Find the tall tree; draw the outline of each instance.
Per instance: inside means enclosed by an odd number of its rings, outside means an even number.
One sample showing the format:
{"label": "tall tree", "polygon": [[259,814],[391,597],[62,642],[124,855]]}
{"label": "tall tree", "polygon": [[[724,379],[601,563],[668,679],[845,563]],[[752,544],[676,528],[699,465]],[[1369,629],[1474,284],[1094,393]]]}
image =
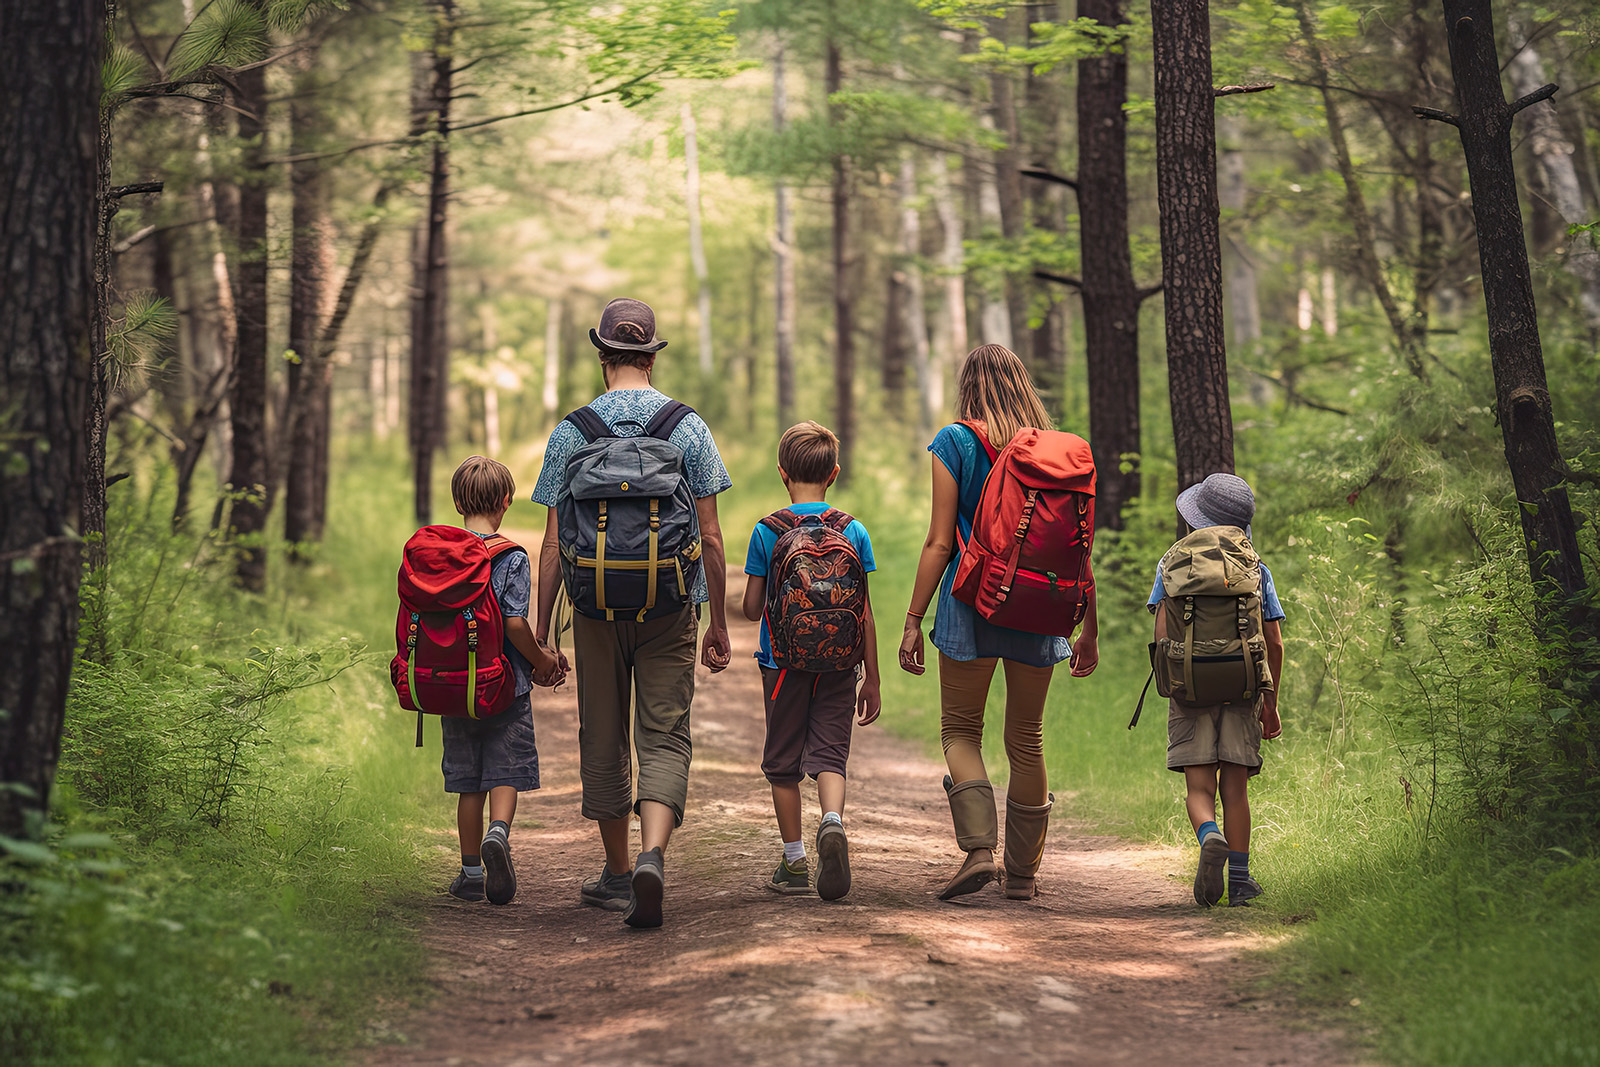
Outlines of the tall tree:
{"label": "tall tree", "polygon": [[66,0],[51,4],[9,0],[0,6],[0,40],[25,43],[0,68],[0,172],[0,248],[0,382],[0,514],[0,636],[9,666],[0,677],[0,834],[19,837],[32,829],[46,808],[60,750],[60,736],[79,620],[78,594],[83,570],[80,539],[86,448],[83,430],[91,386],[92,257],[96,222],[96,149],[105,35],[103,0]]}
{"label": "tall tree", "polygon": [[951,167],[948,154],[941,154],[936,161],[932,191],[935,210],[940,222],[941,232],[940,270],[944,280],[944,305],[939,335],[944,343],[936,348],[931,358],[928,405],[938,419],[943,417],[945,374],[948,368],[956,367],[968,350],[968,327],[966,301],[964,233],[963,220],[950,181]]}
{"label": "tall tree", "polygon": [[236,543],[236,582],[247,590],[260,591],[265,588],[267,557],[263,540],[269,507],[268,428],[268,200],[270,179],[265,160],[268,103],[265,67],[255,63],[236,72],[230,92],[232,106],[237,116],[237,135],[242,146],[243,172],[239,185],[236,239],[240,263],[235,273],[236,353],[229,399],[232,425],[231,504],[231,533]]}
{"label": "tall tree", "polygon": [[930,348],[922,271],[919,260],[921,248],[921,222],[917,199],[918,188],[916,162],[912,151],[908,149],[901,158],[897,187],[899,207],[899,263],[894,271],[900,290],[900,316],[892,327],[901,334],[905,346],[909,351],[918,394],[917,427],[924,437],[931,434],[941,413],[934,406]]}
{"label": "tall tree", "polygon": [[[856,295],[852,279],[850,220],[852,188],[852,161],[849,154],[836,146],[832,159],[831,202],[832,220],[833,293],[835,334],[834,355],[835,412],[833,428],[840,441],[841,480],[848,480],[852,465],[856,433],[854,401],[855,354],[854,317]],[[837,129],[842,122],[842,108],[836,97],[843,87],[843,61],[840,35],[842,31],[834,5],[830,3],[824,81],[830,125]]]}
{"label": "tall tree", "polygon": [[711,281],[705,251],[701,218],[701,182],[697,133],[692,106],[687,100],[682,106],[686,183],[686,195],[691,263],[698,287],[698,320],[699,368],[702,375],[709,378],[713,372]]}
{"label": "tall tree", "polygon": [[412,130],[434,134],[429,153],[429,176],[425,213],[416,235],[413,267],[410,416],[415,518],[420,526],[431,522],[432,465],[436,453],[444,442],[449,326],[447,227],[450,183],[450,115],[455,58],[453,46],[457,10],[454,0],[429,0],[432,29],[428,50],[414,58]]}
{"label": "tall tree", "polygon": [[[990,116],[1002,143],[993,153],[995,187],[1001,232],[1007,242],[1020,243],[1027,228],[1029,207],[1023,192],[1021,174],[1022,158],[1014,75],[1010,66],[997,66],[989,76]],[[1003,284],[1010,345],[1031,369],[1034,363],[1028,320],[1028,294],[1025,280],[1008,273]],[[991,36],[1001,41],[1011,40],[1010,19],[1002,17],[989,20]]]}
{"label": "tall tree", "polygon": [[1169,387],[1179,488],[1186,488],[1214,472],[1233,472],[1234,456],[1222,309],[1220,242],[1208,0],[1162,0],[1151,7],[1154,45],[1156,150]]}
{"label": "tall tree", "polygon": [[[775,183],[775,222],[773,240],[775,283],[775,364],[777,414],[780,434],[793,423],[796,400],[794,360],[797,292],[795,261],[795,232],[789,186],[780,176]],[[773,67],[772,117],[775,133],[782,134],[787,118],[787,99],[784,37],[780,31],[774,51]]]}
{"label": "tall tree", "polygon": [[[1058,74],[1042,72],[1030,63],[1026,73],[1023,134],[1032,165],[1053,170],[1057,169],[1061,135],[1060,102],[1062,91]],[[1050,297],[1047,285],[1040,294],[1046,302],[1037,326],[1031,328],[1030,344],[1037,372],[1047,377],[1052,398],[1059,397],[1066,369],[1065,328],[1065,304]],[[1036,231],[1058,234],[1063,228],[1065,214],[1059,186],[1046,182],[1032,182],[1027,189],[1031,224]],[[1030,45],[1036,45],[1039,29],[1058,20],[1058,4],[1049,0],[1031,5],[1027,12]]]}
{"label": "tall tree", "polygon": [[1545,370],[1510,140],[1513,117],[1521,110],[1553,96],[1557,86],[1545,85],[1508,104],[1501,83],[1490,0],[1443,0],[1443,10],[1458,109],[1455,115],[1424,107],[1414,108],[1419,116],[1447,122],[1459,130],[1469,177],[1489,329],[1490,353],[1505,452],[1517,498],[1533,584],[1543,593],[1577,598],[1587,586],[1565,482],[1567,468],[1559,450]]}

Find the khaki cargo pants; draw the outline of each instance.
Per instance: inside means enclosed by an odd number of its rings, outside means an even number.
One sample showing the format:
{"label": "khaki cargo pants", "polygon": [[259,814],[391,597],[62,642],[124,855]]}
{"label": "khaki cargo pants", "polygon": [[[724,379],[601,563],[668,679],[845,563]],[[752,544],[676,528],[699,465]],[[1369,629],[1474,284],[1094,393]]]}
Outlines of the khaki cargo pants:
{"label": "khaki cargo pants", "polygon": [[694,689],[698,618],[696,606],[686,606],[680,614],[641,623],[629,620],[607,621],[574,615],[574,658],[580,725],[579,743],[583,817],[598,821],[624,818],[637,811],[632,762],[637,754],[637,801],[653,800],[671,807],[680,826],[683,818],[691,756],[690,711]]}

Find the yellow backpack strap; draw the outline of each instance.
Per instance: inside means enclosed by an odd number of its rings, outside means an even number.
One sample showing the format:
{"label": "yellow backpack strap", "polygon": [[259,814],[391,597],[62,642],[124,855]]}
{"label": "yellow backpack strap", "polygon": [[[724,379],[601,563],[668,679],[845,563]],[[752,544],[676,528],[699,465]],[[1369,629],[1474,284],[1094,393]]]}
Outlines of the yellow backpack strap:
{"label": "yellow backpack strap", "polygon": [[408,692],[417,711],[417,723],[415,748],[423,748],[423,714],[416,688],[415,673],[416,646],[418,638],[419,615],[412,612],[406,641],[407,649],[407,682]]}
{"label": "yellow backpack strap", "polygon": [[596,559],[596,606],[602,610],[607,610],[607,619],[613,618],[607,607],[605,590],[607,503],[605,500],[599,500],[598,505]]}
{"label": "yellow backpack strap", "polygon": [[658,552],[660,521],[660,502],[658,498],[651,498],[649,506],[648,561],[646,603],[638,614],[638,621],[643,622],[647,613],[654,608],[657,596],[658,570],[659,563]]}
{"label": "yellow backpack strap", "polygon": [[467,701],[466,707],[468,717],[475,719],[479,718],[476,707],[478,630],[476,619],[469,608],[465,613],[467,624],[468,666]]}

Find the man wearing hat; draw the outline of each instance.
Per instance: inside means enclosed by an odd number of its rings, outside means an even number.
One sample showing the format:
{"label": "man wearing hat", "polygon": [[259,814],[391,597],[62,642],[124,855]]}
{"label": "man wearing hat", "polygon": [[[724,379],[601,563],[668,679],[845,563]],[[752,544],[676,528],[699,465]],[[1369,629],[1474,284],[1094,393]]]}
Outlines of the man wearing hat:
{"label": "man wearing hat", "polygon": [[[1195,884],[1195,901],[1208,907],[1219,902],[1223,895],[1224,863],[1229,906],[1242,906],[1263,892],[1249,872],[1250,813],[1248,795],[1249,778],[1261,772],[1260,741],[1281,735],[1277,688],[1264,688],[1253,703],[1223,704],[1204,708],[1182,707],[1174,699],[1169,712],[1168,768],[1186,775],[1186,806],[1201,849]],[[1215,473],[1178,494],[1176,510],[1193,531],[1216,527],[1237,527],[1249,541],[1255,509],[1254,493],[1246,480],[1229,473]],[[1266,646],[1267,669],[1274,680],[1281,675],[1283,651],[1280,622],[1285,617],[1268,567],[1260,563],[1260,632]],[[1166,598],[1160,565],[1147,606],[1154,615]],[[1226,838],[1216,822],[1219,789],[1226,821]]]}
{"label": "man wearing hat", "polygon": [[[598,822],[606,860],[598,877],[582,886],[582,903],[624,913],[624,921],[637,928],[661,925],[665,850],[674,828],[682,822],[691,752],[690,723],[700,606],[708,606],[710,618],[699,660],[714,673],[729,666],[730,651],[725,612],[725,560],[715,498],[732,484],[709,428],[699,415],[679,409],[680,419],[667,435],[664,424],[657,431],[683,454],[683,478],[694,498],[701,545],[701,566],[688,605],[671,616],[647,619],[574,616],[573,638],[579,709],[583,815]],[[651,386],[655,360],[667,341],[657,338],[654,311],[642,301],[619,297],[608,304],[590,337],[602,366],[606,390],[582,410],[585,420],[601,420],[609,438],[638,437],[673,400]],[[540,560],[536,638],[547,643],[562,566],[556,509],[568,477],[569,460],[591,440],[572,418],[559,423],[550,437],[533,499],[549,509]],[[630,815],[640,819],[642,848],[636,863],[630,860]]]}

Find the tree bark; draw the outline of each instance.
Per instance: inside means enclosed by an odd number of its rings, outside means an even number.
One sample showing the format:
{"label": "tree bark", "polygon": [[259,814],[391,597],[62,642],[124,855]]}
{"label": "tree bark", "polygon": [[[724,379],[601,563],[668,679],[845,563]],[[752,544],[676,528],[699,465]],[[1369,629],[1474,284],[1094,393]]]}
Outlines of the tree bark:
{"label": "tree bark", "polygon": [[691,263],[698,285],[698,320],[699,366],[702,376],[709,380],[714,370],[712,339],[712,318],[711,285],[703,238],[701,214],[701,179],[698,155],[697,132],[691,104],[684,102],[682,109],[686,174],[686,195]]}
{"label": "tree bark", "polygon": [[1587,586],[1564,479],[1566,467],[1559,450],[1547,384],[1509,136],[1515,109],[1505,100],[1493,33],[1494,23],[1490,0],[1444,0],[1445,23],[1459,113],[1456,118],[1469,176],[1489,330],[1490,352],[1506,456],[1517,496],[1533,585],[1543,595],[1578,599]]}
{"label": "tree bark", "polygon": [[48,803],[59,754],[61,730],[78,628],[82,556],[79,536],[87,446],[82,433],[92,380],[93,253],[96,222],[97,132],[106,33],[102,0],[72,0],[48,4],[11,3],[0,7],[0,38],[18,45],[0,70],[0,202],[0,394],[7,400],[0,412],[0,639],[8,666],[0,675],[0,815],[0,834],[18,838],[38,830]]}
{"label": "tree bark", "polygon": [[[1004,144],[994,152],[995,181],[1001,231],[1008,242],[1020,242],[1027,227],[1028,205],[1022,188],[1020,171],[1022,159],[1013,75],[1008,71],[999,69],[990,75],[990,105],[994,126]],[[1009,274],[1005,279],[1004,296],[1012,348],[1030,369],[1034,369],[1034,357],[1028,325],[1028,284],[1021,278]],[[1003,41],[1010,39],[1007,19],[991,19],[991,35]]]}
{"label": "tree bark", "polygon": [[[1059,162],[1061,135],[1060,99],[1062,92],[1058,73],[1040,74],[1029,67],[1025,84],[1025,114],[1030,120],[1024,131],[1032,162],[1054,172]],[[1048,300],[1041,324],[1031,328],[1030,343],[1037,371],[1048,380],[1048,395],[1056,401],[1052,406],[1059,412],[1066,371],[1065,306],[1053,295],[1048,282],[1035,282],[1032,294]],[[1053,183],[1035,181],[1029,184],[1028,195],[1032,225],[1037,230],[1059,234],[1064,229],[1065,217],[1061,187]],[[1027,10],[1031,43],[1034,36],[1031,25],[1041,23],[1055,24],[1058,19],[1058,6],[1054,1],[1032,4]]]}
{"label": "tree bark", "polygon": [[[855,293],[851,277],[850,238],[850,215],[852,184],[852,160],[847,154],[836,151],[833,157],[831,191],[832,219],[833,292],[835,336],[834,357],[835,399],[834,430],[840,442],[841,484],[850,478],[856,433],[853,391],[855,372],[855,344],[854,329]],[[831,98],[842,89],[843,69],[841,47],[831,31],[826,47],[825,90],[829,98],[829,121],[836,126],[840,116]]]}
{"label": "tree bark", "polygon": [[448,362],[448,270],[447,227],[450,181],[449,128],[454,56],[453,43],[456,6],[453,0],[432,0],[433,38],[421,74],[423,93],[413,87],[414,99],[420,95],[421,108],[413,111],[413,125],[425,130],[431,127],[437,136],[432,146],[426,213],[417,244],[413,289],[411,435],[416,523],[423,525],[430,523],[433,456],[444,443]]}
{"label": "tree bark", "polygon": [[[1082,245],[1082,301],[1089,400],[1089,436],[1098,474],[1096,524],[1113,529],[1123,529],[1125,507],[1139,496],[1141,443],[1138,325],[1141,297],[1134,279],[1129,238],[1126,139],[1127,56],[1124,46],[1079,61],[1077,97],[1078,153],[1077,193]],[[1077,14],[1107,27],[1124,27],[1127,22],[1122,0],[1078,0]]]}
{"label": "tree bark", "polygon": [[[788,186],[780,179],[775,184],[775,232],[773,244],[775,279],[775,366],[778,430],[780,434],[793,424],[795,407],[795,377],[794,360],[797,289],[795,266],[795,234]],[[786,124],[785,45],[780,34],[774,54],[772,109],[774,129],[781,134]]]}
{"label": "tree bark", "polygon": [[1157,170],[1169,386],[1179,490],[1196,483],[1210,474],[1234,470],[1233,439],[1222,310],[1219,219],[1208,0],[1165,0],[1153,6]]}
{"label": "tree bark", "polygon": [[[112,127],[116,110],[103,101],[98,110],[96,132],[95,237],[93,252],[93,309],[90,327],[92,368],[88,410],[83,423],[87,445],[84,474],[82,528],[85,562],[92,581],[107,563],[106,526],[106,455],[107,409],[110,373],[108,340],[112,298],[112,235],[117,203],[111,192]],[[115,3],[105,0],[103,18],[108,29],[115,24]]]}
{"label": "tree bark", "polygon": [[942,239],[940,263],[944,278],[943,343],[932,353],[927,403],[936,423],[943,420],[945,409],[945,378],[948,368],[958,367],[968,348],[968,328],[965,287],[965,257],[962,213],[953,194],[950,181],[950,164],[948,155],[940,155],[934,173],[933,197],[935,210],[940,220]]}
{"label": "tree bark", "polygon": [[[1540,168],[1551,205],[1568,226],[1592,222],[1574,162],[1575,146],[1567,139],[1551,102],[1543,101],[1528,107],[1525,124],[1529,131],[1529,146]],[[1563,265],[1579,285],[1579,306],[1590,329],[1600,329],[1600,257],[1592,231],[1583,231],[1567,239]],[[1521,16],[1515,14],[1509,19],[1510,45],[1516,50],[1507,66],[1514,92],[1520,97],[1532,93],[1545,83],[1543,64],[1538,52],[1528,43]]]}
{"label": "tree bark", "polygon": [[313,80],[319,48],[313,40],[296,56],[299,79],[290,107],[291,155],[298,159],[290,168],[292,216],[289,342],[298,359],[288,367],[288,462],[285,486],[284,537],[292,546],[321,540],[323,507],[319,506],[323,488],[318,474],[329,431],[332,365],[323,343],[326,297],[332,242],[327,211],[328,195],[321,161],[298,158],[315,153],[321,116]]}
{"label": "tree bark", "polygon": [[901,275],[901,297],[900,320],[896,325],[905,341],[917,387],[918,399],[917,424],[922,437],[931,436],[939,410],[933,404],[932,371],[923,279],[919,259],[921,251],[921,222],[917,204],[917,175],[915,159],[908,148],[901,159],[898,179],[900,264],[897,273]]}
{"label": "tree bark", "polygon": [[237,272],[236,326],[237,350],[230,399],[232,429],[231,530],[236,552],[236,581],[242,588],[259,592],[265,588],[267,557],[263,541],[268,513],[268,456],[267,419],[268,381],[268,174],[264,160],[267,103],[264,67],[255,67],[236,72],[233,104],[238,113],[238,137],[243,146],[244,173],[240,182],[237,227],[239,266]]}

